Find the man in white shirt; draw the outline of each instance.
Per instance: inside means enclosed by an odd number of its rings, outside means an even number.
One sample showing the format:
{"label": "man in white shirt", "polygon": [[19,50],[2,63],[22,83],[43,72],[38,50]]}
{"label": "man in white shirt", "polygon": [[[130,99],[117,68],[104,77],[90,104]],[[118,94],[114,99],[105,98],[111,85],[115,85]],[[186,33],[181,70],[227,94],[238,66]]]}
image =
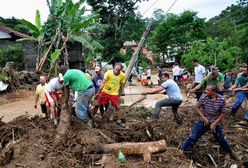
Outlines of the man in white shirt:
{"label": "man in white shirt", "polygon": [[61,74],[59,74],[59,77],[54,77],[56,78],[51,79],[47,85],[46,90],[45,88],[46,103],[49,108],[49,113],[50,117],[54,120],[54,125],[57,127],[59,123],[58,124],[59,117],[58,102],[61,96],[59,96],[61,95],[57,92],[61,90],[64,85],[63,84],[63,75]]}
{"label": "man in white shirt", "polygon": [[180,68],[178,64],[179,63],[175,63],[172,69],[173,75],[173,77],[174,81],[178,84],[180,80]]}
{"label": "man in white shirt", "polygon": [[[206,72],[205,68],[200,64],[199,64],[197,59],[193,59],[192,62],[192,63],[195,67],[194,66],[194,71],[195,79],[193,85],[192,84],[191,89],[195,88],[196,86],[200,84],[202,80],[205,76]],[[199,100],[202,94],[203,93],[200,90],[196,91],[197,102]]]}
{"label": "man in white shirt", "polygon": [[178,111],[178,109],[182,102],[183,97],[181,93],[181,91],[179,87],[175,81],[169,78],[169,74],[167,73],[163,73],[160,79],[163,82],[160,87],[159,85],[157,88],[154,88],[143,93],[144,94],[154,94],[161,93],[163,90],[163,93],[168,95],[168,98],[165,98],[161,100],[156,103],[154,112],[152,115],[153,118],[158,119],[160,115],[160,112],[162,107],[171,106],[172,108],[172,112],[174,116],[175,120],[178,124],[181,124],[182,122],[180,115],[180,114]]}
{"label": "man in white shirt", "polygon": [[151,71],[150,67],[147,67],[147,73],[146,71],[147,75],[147,81],[149,86],[153,85],[153,83],[151,79],[152,74]]}

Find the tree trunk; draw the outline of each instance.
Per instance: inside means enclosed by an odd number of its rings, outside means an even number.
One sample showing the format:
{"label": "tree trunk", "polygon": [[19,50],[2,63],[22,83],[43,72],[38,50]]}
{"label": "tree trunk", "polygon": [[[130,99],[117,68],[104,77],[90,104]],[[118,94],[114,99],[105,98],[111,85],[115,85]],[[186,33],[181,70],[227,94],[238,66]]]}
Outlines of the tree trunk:
{"label": "tree trunk", "polygon": [[59,102],[60,107],[62,107],[61,110],[60,117],[60,121],[59,125],[57,129],[56,139],[58,143],[60,143],[65,139],[66,135],[69,131],[71,126],[72,114],[72,105],[71,103],[68,104],[68,102],[69,102],[71,102],[71,98],[69,98],[69,101],[67,102],[66,101],[66,96],[70,96],[69,89],[64,89],[62,96]]}
{"label": "tree trunk", "polygon": [[138,155],[142,154],[144,158],[145,161],[150,161],[151,159],[151,155],[152,153],[161,152],[166,150],[166,144],[165,140],[158,140],[160,141],[148,142],[132,142],[122,143],[106,144],[103,146],[104,150],[106,153],[113,152],[116,154],[117,154],[119,149],[121,149],[124,155]]}
{"label": "tree trunk", "polygon": [[56,33],[48,49],[41,60],[40,61],[38,66],[36,70],[38,71],[42,71],[41,70],[44,64],[47,59],[48,55],[52,48],[52,47],[54,44],[57,38],[58,34]]}

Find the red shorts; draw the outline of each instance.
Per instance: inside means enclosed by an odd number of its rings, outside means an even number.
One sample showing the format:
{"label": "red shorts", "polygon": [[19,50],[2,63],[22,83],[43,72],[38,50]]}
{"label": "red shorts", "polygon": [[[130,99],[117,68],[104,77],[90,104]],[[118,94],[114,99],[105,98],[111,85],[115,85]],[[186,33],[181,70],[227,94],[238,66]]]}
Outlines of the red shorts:
{"label": "red shorts", "polygon": [[113,106],[118,106],[120,104],[119,97],[118,95],[110,95],[103,92],[101,92],[97,100],[97,102],[102,104],[106,104],[110,101]]}
{"label": "red shorts", "polygon": [[54,102],[54,94],[56,97],[57,101],[59,101],[61,97],[59,93],[57,93],[57,92],[53,94],[52,92],[45,92],[45,96],[47,105],[50,107],[52,102]]}
{"label": "red shorts", "polygon": [[182,81],[188,81],[188,77],[186,77],[182,76]]}

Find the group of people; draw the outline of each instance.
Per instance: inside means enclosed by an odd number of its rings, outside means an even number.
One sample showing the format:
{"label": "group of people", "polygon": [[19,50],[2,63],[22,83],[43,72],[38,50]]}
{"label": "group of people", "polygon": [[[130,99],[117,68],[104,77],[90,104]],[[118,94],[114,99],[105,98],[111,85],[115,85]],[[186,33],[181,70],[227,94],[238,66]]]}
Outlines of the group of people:
{"label": "group of people", "polygon": [[146,86],[152,86],[153,84],[151,77],[152,77],[152,72],[150,67],[149,66],[145,68],[141,67],[143,66],[137,65],[139,66],[134,67],[132,70],[130,75],[128,79],[129,84],[132,85],[132,80],[133,76],[136,76],[141,85]]}
{"label": "group of people", "polygon": [[[47,84],[44,76],[40,76],[40,85],[38,85],[36,90],[35,107],[37,107],[38,98],[40,98],[41,108],[44,113],[48,112],[47,115],[54,119],[54,124],[58,125],[58,119],[60,110],[58,104],[59,95],[57,95],[58,91],[65,89],[72,89],[75,97],[75,113],[78,118],[86,122],[88,127],[92,127],[92,121],[89,114],[95,115],[99,108],[102,116],[110,102],[114,109],[116,123],[122,125],[120,118],[120,99],[126,78],[125,74],[122,72],[123,66],[119,63],[115,65],[113,70],[109,70],[103,75],[99,66],[95,68],[95,76],[90,80],[82,71],[75,69],[69,69],[64,66],[61,67],[59,76],[50,80]],[[236,159],[238,159],[237,155],[233,150],[229,142],[225,139],[223,131],[220,123],[227,113],[226,100],[223,91],[225,87],[229,92],[233,91],[237,92],[238,99],[233,106],[230,114],[234,117],[243,102],[248,96],[248,74],[247,67],[243,68],[242,72],[238,75],[234,84],[226,88],[225,84],[224,76],[217,67],[213,67],[207,75],[205,68],[195,59],[191,62],[194,66],[194,81],[188,93],[196,93],[197,102],[194,107],[199,117],[199,119],[189,135],[181,145],[180,148],[185,152],[192,151],[194,146],[199,138],[208,131],[211,131],[222,147]],[[182,119],[178,109],[184,99],[177,81],[179,76],[173,74],[173,79],[171,79],[169,74],[159,69],[158,81],[160,85],[144,92],[141,94],[151,94],[164,93],[168,95],[168,98],[165,98],[156,102],[155,108],[151,118],[159,120],[161,108],[167,106],[171,106],[174,117],[177,124],[182,124]],[[89,110],[89,103],[92,98],[96,100],[96,104],[92,111]],[[179,65],[175,64],[174,69]],[[46,110],[47,106],[50,110]]]}
{"label": "group of people", "polygon": [[[233,91],[237,92],[237,100],[233,106],[231,111],[230,116],[235,117],[236,112],[237,112],[245,98],[248,98],[248,74],[247,67],[243,68],[241,73],[237,77],[234,84],[229,86],[228,89],[225,85],[224,75],[221,73],[217,67],[213,67],[208,75],[203,65],[199,64],[198,59],[195,59],[191,61],[194,66],[194,81],[188,93],[196,93],[197,102],[195,106],[194,105],[195,110],[199,116],[199,120],[197,122],[189,135],[180,146],[180,149],[186,152],[192,151],[194,146],[199,138],[208,131],[211,131],[214,136],[223,148],[235,159],[239,159],[238,155],[233,151],[229,142],[225,139],[223,131],[220,123],[224,117],[227,113],[226,101],[225,97],[223,93],[225,87],[229,93]],[[157,119],[158,119],[162,107],[168,106],[172,106],[172,112],[177,123],[181,125],[182,121],[178,109],[182,102],[183,97],[181,93],[180,87],[178,85],[179,76],[180,76],[180,70],[178,64],[175,64],[173,72],[177,71],[179,72],[178,74],[173,73],[173,79],[170,79],[169,74],[161,72],[159,76],[161,83],[161,85],[155,88],[144,93],[145,94],[154,94],[164,92],[169,96],[161,100],[156,103],[154,112],[151,117]],[[248,112],[246,112],[244,117],[248,122]]]}
{"label": "group of people", "polygon": [[[122,71],[123,67],[121,63],[117,63],[113,70],[109,70],[103,75],[100,67],[95,67],[95,75],[92,79],[87,76],[83,71],[76,69],[69,69],[65,66],[61,66],[59,76],[52,79],[46,84],[46,78],[43,76],[40,77],[40,84],[36,87],[35,107],[36,109],[39,98],[42,112],[48,117],[54,120],[54,125],[57,127],[59,124],[60,105],[58,103],[61,96],[61,92],[67,90],[66,94],[67,93],[73,92],[74,102],[73,106],[75,107],[75,114],[78,118],[86,123],[88,128],[92,128],[92,120],[91,116],[96,114],[99,107],[102,115],[103,115],[104,111],[104,107],[110,102],[114,109],[116,116],[116,121],[118,124],[122,124],[120,118],[119,106],[120,102],[119,98],[122,92],[126,78],[124,73]],[[93,97],[97,103],[92,112],[89,108],[90,101]],[[65,102],[69,102],[69,95],[66,95]]]}
{"label": "group of people", "polygon": [[179,64],[177,62],[173,65],[172,69],[173,77],[174,81],[178,84],[181,84],[181,80],[185,85],[188,84],[190,74],[189,72],[183,65],[179,67]]}

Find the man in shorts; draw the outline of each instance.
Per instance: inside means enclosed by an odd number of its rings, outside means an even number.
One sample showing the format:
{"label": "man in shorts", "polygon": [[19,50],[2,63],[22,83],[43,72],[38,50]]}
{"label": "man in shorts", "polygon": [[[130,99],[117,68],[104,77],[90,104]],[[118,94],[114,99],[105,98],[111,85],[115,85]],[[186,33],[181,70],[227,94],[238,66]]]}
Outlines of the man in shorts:
{"label": "man in shorts", "polygon": [[[124,89],[125,80],[126,76],[125,75],[122,71],[123,66],[119,63],[118,63],[114,66],[114,70],[110,70],[105,73],[103,82],[101,86],[97,95],[99,95],[97,100],[98,104],[95,106],[101,106],[101,104],[106,105],[110,100],[110,102],[114,108],[114,109],[116,116],[117,124],[123,126],[120,119],[120,111],[119,104],[120,106],[120,101],[119,99],[122,92],[123,87]],[[92,113],[95,114],[95,112]]]}
{"label": "man in shorts", "polygon": [[59,77],[54,77],[56,78],[51,79],[47,85],[45,92],[46,99],[46,103],[49,108],[49,114],[51,118],[52,119],[54,120],[54,124],[56,128],[57,127],[59,123],[59,109],[58,102],[61,96],[60,95],[59,91],[62,89],[63,85],[63,75],[61,74],[59,74]]}
{"label": "man in shorts", "polygon": [[37,109],[37,104],[39,99],[40,103],[40,105],[42,113],[45,114],[46,118],[47,116],[48,118],[46,105],[45,92],[45,88],[47,84],[46,85],[46,80],[45,76],[40,76],[39,82],[41,83],[36,87],[35,99],[35,103],[34,108]]}

